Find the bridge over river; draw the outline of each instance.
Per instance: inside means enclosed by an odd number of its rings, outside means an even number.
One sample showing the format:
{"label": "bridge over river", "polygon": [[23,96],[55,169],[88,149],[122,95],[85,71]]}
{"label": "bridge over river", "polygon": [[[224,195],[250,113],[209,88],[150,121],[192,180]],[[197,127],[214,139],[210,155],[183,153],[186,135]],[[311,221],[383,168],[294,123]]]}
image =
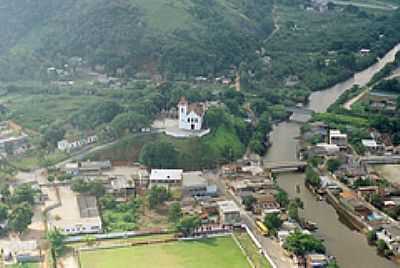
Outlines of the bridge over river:
{"label": "bridge over river", "polygon": [[267,170],[269,170],[273,173],[278,173],[296,171],[304,171],[307,165],[307,162],[301,161],[285,161],[269,162],[264,161],[263,163],[263,167]]}

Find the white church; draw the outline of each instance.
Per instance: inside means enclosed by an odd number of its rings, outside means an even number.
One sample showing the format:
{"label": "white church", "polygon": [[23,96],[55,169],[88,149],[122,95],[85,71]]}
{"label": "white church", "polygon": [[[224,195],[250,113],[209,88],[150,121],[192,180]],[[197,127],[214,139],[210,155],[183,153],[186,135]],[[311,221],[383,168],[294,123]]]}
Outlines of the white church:
{"label": "white church", "polygon": [[202,103],[195,103],[189,104],[186,98],[182,96],[178,104],[179,118],[179,128],[185,130],[191,130],[193,131],[202,129],[203,119],[205,112],[205,105]]}

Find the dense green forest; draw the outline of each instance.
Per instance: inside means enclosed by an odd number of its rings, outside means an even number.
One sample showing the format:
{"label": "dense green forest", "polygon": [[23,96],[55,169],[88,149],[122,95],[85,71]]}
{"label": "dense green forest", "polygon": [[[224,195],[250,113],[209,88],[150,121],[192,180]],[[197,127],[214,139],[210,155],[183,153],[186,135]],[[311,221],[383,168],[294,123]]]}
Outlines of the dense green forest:
{"label": "dense green forest", "polygon": [[49,0],[35,1],[24,0],[20,1],[0,1],[0,35],[3,41],[0,47],[0,80],[32,79],[41,78],[49,66],[63,66],[69,57],[76,56],[82,57],[92,66],[99,64],[105,65],[107,72],[114,74],[118,68],[123,68],[126,74],[132,77],[136,72],[156,69],[163,74],[184,78],[190,75],[214,75],[240,63],[253,55],[260,39],[268,37],[273,27],[271,18],[272,0],[261,1],[255,0],[122,0],[115,1],[97,0]]}

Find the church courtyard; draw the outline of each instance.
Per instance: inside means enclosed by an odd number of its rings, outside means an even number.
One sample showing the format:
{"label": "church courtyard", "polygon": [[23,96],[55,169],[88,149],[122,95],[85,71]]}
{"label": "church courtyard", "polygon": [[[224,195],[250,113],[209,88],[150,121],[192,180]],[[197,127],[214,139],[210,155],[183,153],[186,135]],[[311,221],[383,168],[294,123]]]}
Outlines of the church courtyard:
{"label": "church courtyard", "polygon": [[198,137],[202,137],[210,133],[210,129],[192,130],[188,130],[179,128],[179,121],[178,119],[170,118],[164,118],[162,119],[158,119],[153,122],[152,127],[152,128],[156,129],[160,132],[173,137],[178,138]]}

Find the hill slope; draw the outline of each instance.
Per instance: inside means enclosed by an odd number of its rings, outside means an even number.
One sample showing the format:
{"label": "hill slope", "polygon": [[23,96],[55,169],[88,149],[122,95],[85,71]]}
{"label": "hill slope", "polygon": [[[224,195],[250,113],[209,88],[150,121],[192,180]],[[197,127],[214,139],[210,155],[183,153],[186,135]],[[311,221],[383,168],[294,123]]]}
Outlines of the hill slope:
{"label": "hill slope", "polygon": [[77,56],[84,57],[91,65],[104,64],[111,73],[118,68],[124,68],[131,75],[150,65],[162,73],[185,76],[217,73],[233,65],[238,66],[243,59],[253,54],[257,44],[271,32],[273,27],[271,18],[272,0],[141,0],[26,0],[12,1],[0,0],[0,34],[1,38],[0,51],[0,61],[1,79],[9,80],[39,76],[40,72],[51,65],[62,65],[68,57]]}

